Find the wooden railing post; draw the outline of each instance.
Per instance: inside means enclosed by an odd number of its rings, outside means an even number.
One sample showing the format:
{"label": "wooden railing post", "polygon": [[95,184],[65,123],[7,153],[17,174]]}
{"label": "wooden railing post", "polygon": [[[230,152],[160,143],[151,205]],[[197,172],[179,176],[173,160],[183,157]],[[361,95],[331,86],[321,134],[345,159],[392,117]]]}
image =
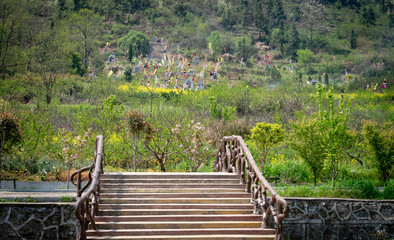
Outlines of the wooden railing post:
{"label": "wooden railing post", "polygon": [[[86,221],[88,218],[91,228],[96,229],[95,221],[95,217],[99,214],[100,192],[100,175],[104,173],[103,168],[103,136],[99,135],[101,136],[97,136],[95,149],[94,153],[95,155],[92,165],[85,167],[74,172],[71,176],[71,182],[77,186],[77,200],[75,210],[75,214],[77,218],[78,222],[78,227],[77,240],[86,240]],[[82,172],[88,172],[88,180],[86,184],[82,186]],[[92,196],[92,202],[89,201]],[[73,179],[77,176],[77,180]]]}
{"label": "wooden railing post", "polygon": [[[215,171],[220,172],[232,172],[240,176],[240,183],[245,184],[245,192],[251,193],[251,201],[255,206],[254,212],[258,215],[261,211],[262,217],[262,228],[268,228],[271,216],[275,222],[276,240],[283,240],[283,227],[282,223],[284,218],[288,217],[289,210],[287,203],[283,198],[278,195],[268,182],[258,167],[242,137],[238,136],[230,136],[222,138],[215,160]],[[270,200],[267,199],[267,190],[271,196]],[[275,183],[277,186],[277,176],[275,179]]]}

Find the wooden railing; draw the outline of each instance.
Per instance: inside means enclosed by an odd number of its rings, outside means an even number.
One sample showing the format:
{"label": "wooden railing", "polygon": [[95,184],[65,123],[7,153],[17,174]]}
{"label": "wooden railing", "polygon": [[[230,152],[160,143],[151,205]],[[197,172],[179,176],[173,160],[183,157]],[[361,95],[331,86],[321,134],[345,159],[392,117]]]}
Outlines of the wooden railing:
{"label": "wooden railing", "polygon": [[[96,229],[95,220],[95,216],[99,214],[100,192],[100,174],[104,173],[103,168],[103,136],[99,135],[101,136],[97,136],[96,142],[95,153],[95,157],[91,165],[78,170],[71,175],[71,182],[77,186],[77,199],[75,211],[76,216],[78,220],[78,227],[77,240],[86,240],[86,228],[88,223],[87,220],[89,220],[90,226],[91,228]],[[82,173],[88,172],[88,179],[86,183],[82,187]],[[89,188],[85,193],[85,191],[89,186]]]}
{"label": "wooden railing", "polygon": [[[255,205],[254,212],[257,214],[262,214],[262,228],[268,228],[270,217],[272,216],[275,224],[276,236],[276,240],[283,240],[283,229],[282,222],[288,215],[289,209],[285,200],[277,194],[275,190],[270,185],[259,169],[242,137],[238,136],[229,136],[222,138],[215,162],[215,171],[220,172],[231,172],[240,176],[240,184],[246,184],[246,187],[245,191],[251,193],[251,202]],[[269,200],[267,197],[267,190],[271,196]]]}

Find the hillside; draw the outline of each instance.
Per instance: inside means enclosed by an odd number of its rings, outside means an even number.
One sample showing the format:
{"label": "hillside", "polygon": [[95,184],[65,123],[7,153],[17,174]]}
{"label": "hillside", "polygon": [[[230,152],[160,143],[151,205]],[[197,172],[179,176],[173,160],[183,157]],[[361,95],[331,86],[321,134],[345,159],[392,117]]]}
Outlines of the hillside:
{"label": "hillside", "polygon": [[[202,1],[154,0],[68,0],[30,1],[1,0],[0,8],[0,176],[47,180],[62,179],[71,169],[89,165],[96,134],[105,136],[106,171],[213,171],[214,155],[224,135],[239,135],[244,137],[255,159],[263,166],[265,176],[280,176],[282,183],[311,183],[332,184],[331,196],[392,198],[394,167],[393,151],[394,89],[394,2],[389,0],[366,1],[362,0],[206,0]],[[383,193],[374,191],[374,187],[391,186]],[[326,195],[325,184],[318,194]],[[338,181],[340,188],[333,188]]]}

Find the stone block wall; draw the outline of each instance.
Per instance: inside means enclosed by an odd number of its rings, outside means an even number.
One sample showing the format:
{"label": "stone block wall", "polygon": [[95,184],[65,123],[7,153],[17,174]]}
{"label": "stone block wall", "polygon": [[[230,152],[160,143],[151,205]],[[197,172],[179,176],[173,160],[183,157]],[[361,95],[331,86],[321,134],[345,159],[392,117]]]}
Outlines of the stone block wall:
{"label": "stone block wall", "polygon": [[370,239],[394,239],[394,201],[386,200],[364,200],[342,199],[328,199],[296,198],[286,198],[290,211],[289,216],[285,219],[283,223],[285,239],[296,240],[300,239],[305,240],[322,240],[331,239],[336,240],[355,239],[359,240]]}
{"label": "stone block wall", "polygon": [[75,203],[0,203],[0,240],[68,240],[76,238],[77,228],[77,222],[74,211],[75,207]]}
{"label": "stone block wall", "polygon": [[[298,198],[286,198],[290,209],[290,213],[283,223],[285,239],[296,240],[300,239],[303,240],[338,240],[355,239],[359,240],[370,239],[394,239],[394,201],[382,200],[324,199]],[[0,240],[72,240],[76,238],[77,226],[77,221],[74,213],[75,203],[0,203]]]}

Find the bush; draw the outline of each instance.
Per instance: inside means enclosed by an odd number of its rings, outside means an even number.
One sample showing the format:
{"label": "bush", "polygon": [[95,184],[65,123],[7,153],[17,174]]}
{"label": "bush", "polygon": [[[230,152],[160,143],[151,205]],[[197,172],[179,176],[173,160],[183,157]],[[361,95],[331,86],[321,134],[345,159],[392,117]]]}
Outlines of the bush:
{"label": "bush", "polygon": [[383,194],[383,198],[386,199],[394,199],[394,181],[392,180],[393,181],[389,181],[388,185],[384,188]]}
{"label": "bush", "polygon": [[309,182],[309,179],[312,179],[311,173],[310,173],[305,165],[301,161],[297,160],[284,160],[282,155],[278,155],[272,159],[273,164],[269,164],[265,165],[264,172],[264,176],[271,177],[276,177],[276,176],[280,177],[281,182],[286,183],[302,183]]}
{"label": "bush", "polygon": [[356,183],[355,187],[358,191],[359,195],[359,197],[367,199],[371,199],[378,198],[382,195],[381,194],[378,189],[374,187],[371,181],[365,180],[363,180]]}

